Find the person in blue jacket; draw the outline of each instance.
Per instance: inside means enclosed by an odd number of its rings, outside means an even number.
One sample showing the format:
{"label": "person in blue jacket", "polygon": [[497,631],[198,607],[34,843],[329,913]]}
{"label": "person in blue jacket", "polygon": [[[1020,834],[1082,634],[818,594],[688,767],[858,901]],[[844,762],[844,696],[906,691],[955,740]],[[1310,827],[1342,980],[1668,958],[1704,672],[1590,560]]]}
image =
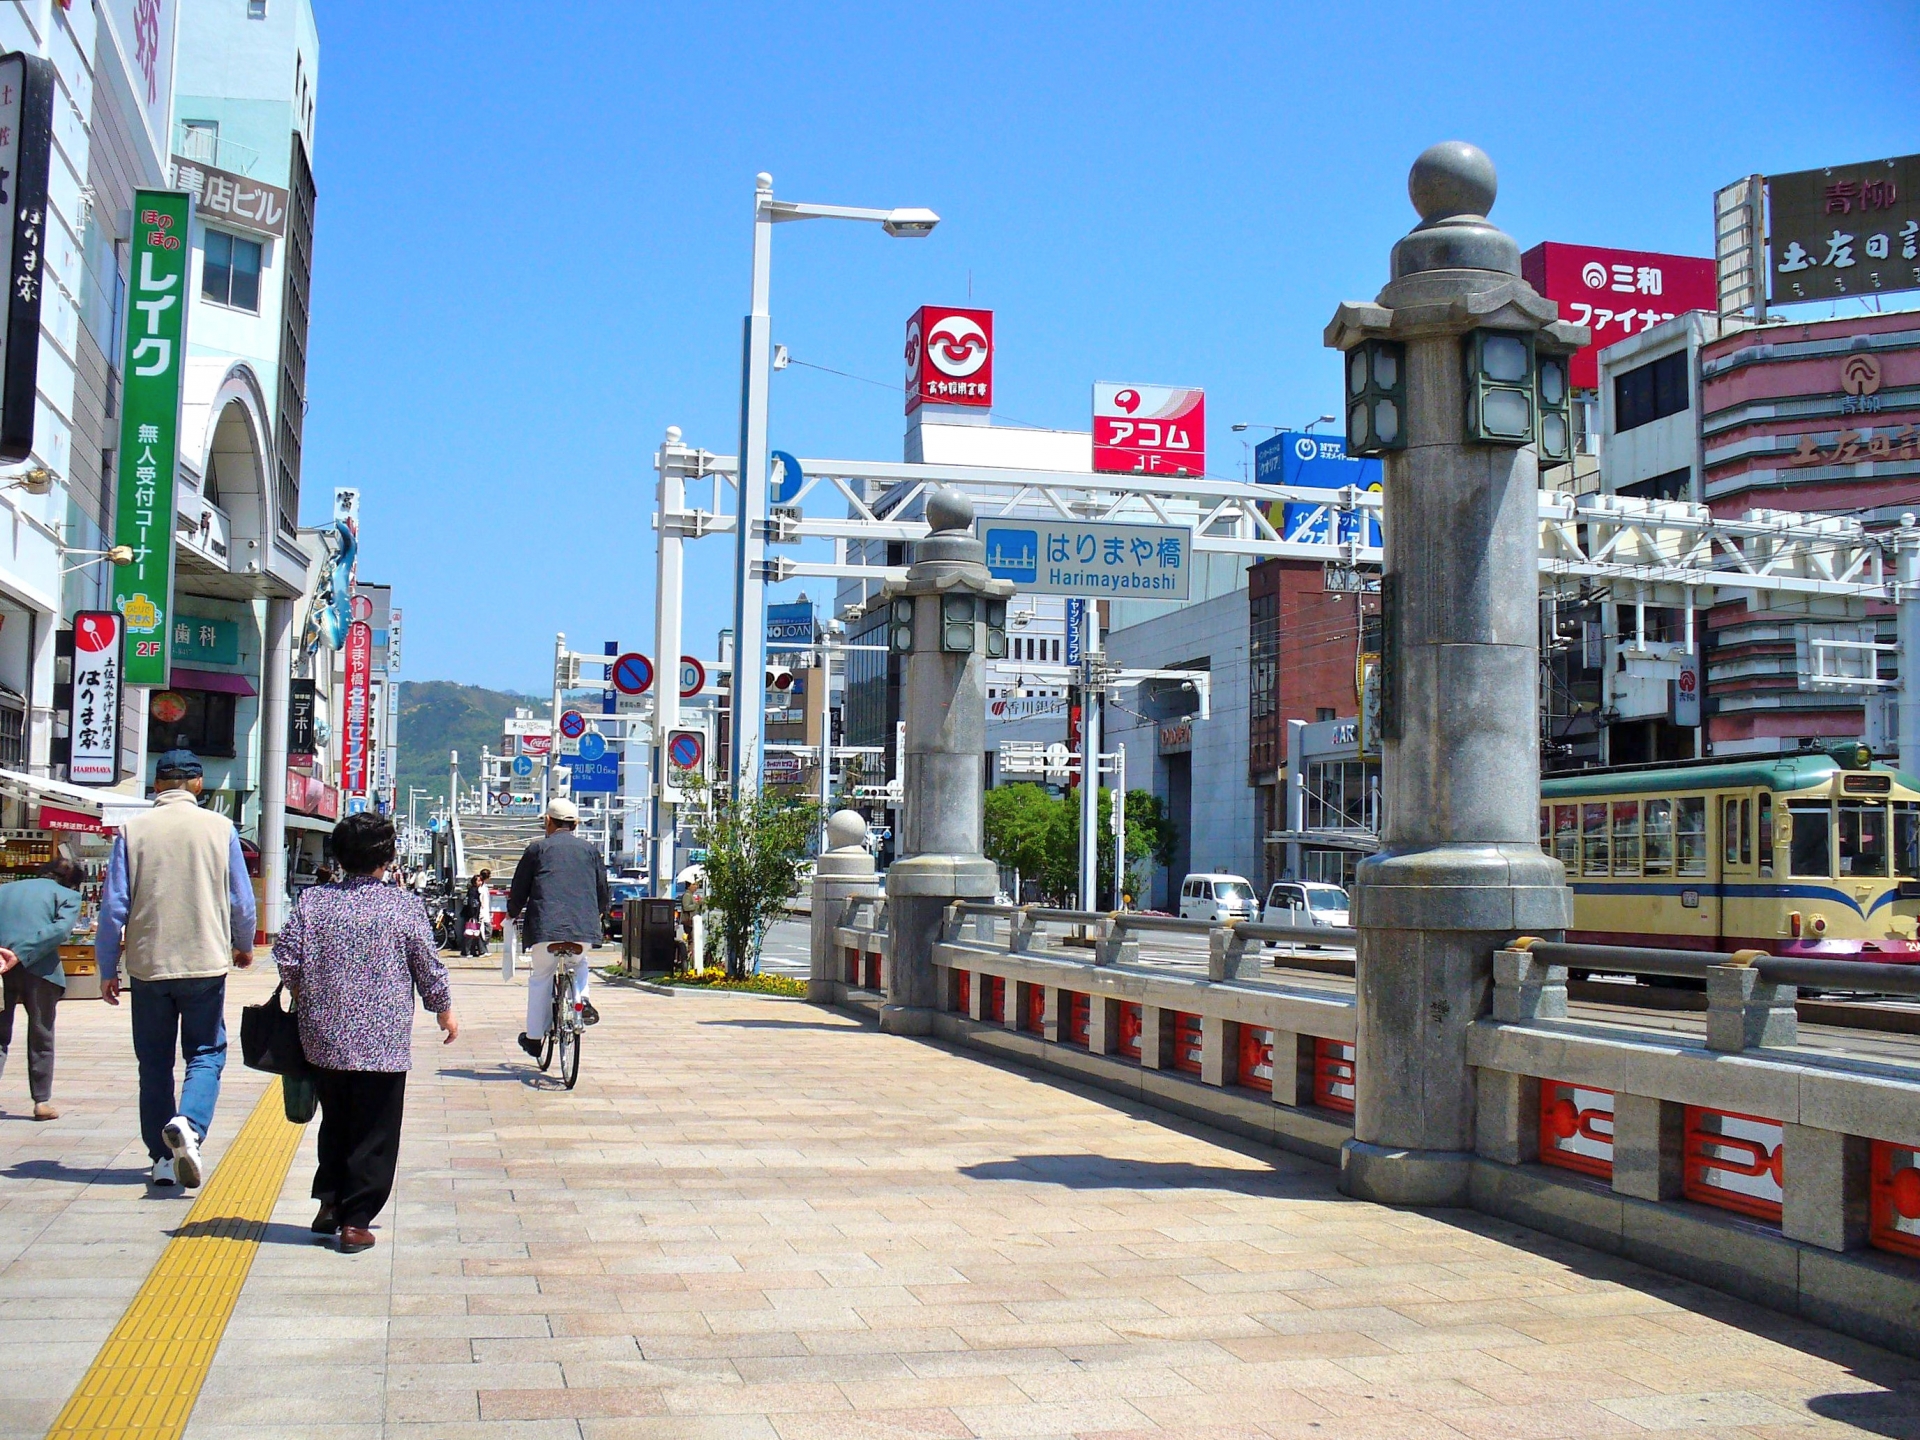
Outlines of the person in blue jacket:
{"label": "person in blue jacket", "polygon": [[11,964],[0,958],[4,1004],[0,1011],[0,1074],[4,1071],[12,1040],[16,1007],[26,1010],[28,1079],[35,1120],[46,1121],[59,1118],[51,1099],[55,1056],[55,1016],[66,985],[58,947],[70,937],[79,919],[84,872],[77,862],[61,856],[46,864],[35,877],[0,885],[0,956],[12,956]]}

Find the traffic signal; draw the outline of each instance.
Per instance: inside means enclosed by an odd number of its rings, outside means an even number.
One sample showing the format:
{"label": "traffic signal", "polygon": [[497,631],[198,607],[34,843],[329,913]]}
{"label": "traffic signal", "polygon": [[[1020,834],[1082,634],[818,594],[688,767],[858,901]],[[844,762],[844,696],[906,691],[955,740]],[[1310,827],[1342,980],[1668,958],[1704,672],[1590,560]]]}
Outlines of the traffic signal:
{"label": "traffic signal", "polygon": [[784,663],[776,663],[768,666],[765,672],[765,687],[767,691],[784,694],[792,689],[795,681],[794,669]]}

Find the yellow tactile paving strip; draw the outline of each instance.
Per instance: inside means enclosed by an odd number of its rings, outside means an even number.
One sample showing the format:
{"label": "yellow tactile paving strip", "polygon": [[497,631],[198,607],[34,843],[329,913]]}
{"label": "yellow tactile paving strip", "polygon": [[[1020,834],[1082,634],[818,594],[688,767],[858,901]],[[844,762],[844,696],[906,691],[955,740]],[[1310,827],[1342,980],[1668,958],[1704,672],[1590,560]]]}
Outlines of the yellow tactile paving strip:
{"label": "yellow tactile paving strip", "polygon": [[48,1440],[163,1440],[183,1434],[245,1281],[304,1131],[286,1120],[280,1085],[268,1086],[189,1213],[48,1432]]}

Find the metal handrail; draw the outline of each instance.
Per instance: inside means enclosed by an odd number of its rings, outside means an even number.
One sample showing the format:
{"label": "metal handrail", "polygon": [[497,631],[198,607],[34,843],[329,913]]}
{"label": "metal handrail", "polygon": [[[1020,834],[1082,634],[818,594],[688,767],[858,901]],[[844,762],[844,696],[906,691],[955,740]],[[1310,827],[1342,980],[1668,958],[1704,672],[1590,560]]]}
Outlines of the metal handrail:
{"label": "metal handrail", "polygon": [[1766,983],[1871,994],[1920,995],[1920,966],[1824,959],[1581,944],[1535,940],[1525,947],[1530,955],[1548,964],[1587,971],[1705,980],[1711,967],[1750,965]]}

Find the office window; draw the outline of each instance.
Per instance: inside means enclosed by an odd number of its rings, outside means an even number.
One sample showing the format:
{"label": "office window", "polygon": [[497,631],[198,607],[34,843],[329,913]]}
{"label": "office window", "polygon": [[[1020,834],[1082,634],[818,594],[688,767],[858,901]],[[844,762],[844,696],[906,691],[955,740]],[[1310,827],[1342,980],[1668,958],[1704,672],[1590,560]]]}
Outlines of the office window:
{"label": "office window", "polygon": [[267,0],[247,0],[247,15],[249,19],[259,20],[267,18]]}
{"label": "office window", "polygon": [[1619,494],[1656,500],[1686,500],[1691,498],[1691,472],[1689,467],[1682,467],[1647,479],[1616,487]]}
{"label": "office window", "polygon": [[262,246],[258,243],[209,228],[205,233],[202,292],[204,298],[242,310],[258,313]]}
{"label": "office window", "polygon": [[186,119],[181,121],[180,153],[185,159],[217,165],[219,125],[216,120]]}
{"label": "office window", "polygon": [[154,754],[178,747],[191,749],[202,756],[235,757],[236,697],[230,693],[184,690],[150,692],[148,752]]}
{"label": "office window", "polygon": [[1616,433],[1623,433],[1648,423],[1689,409],[1687,353],[1680,351],[1616,376],[1614,382],[1614,425]]}

